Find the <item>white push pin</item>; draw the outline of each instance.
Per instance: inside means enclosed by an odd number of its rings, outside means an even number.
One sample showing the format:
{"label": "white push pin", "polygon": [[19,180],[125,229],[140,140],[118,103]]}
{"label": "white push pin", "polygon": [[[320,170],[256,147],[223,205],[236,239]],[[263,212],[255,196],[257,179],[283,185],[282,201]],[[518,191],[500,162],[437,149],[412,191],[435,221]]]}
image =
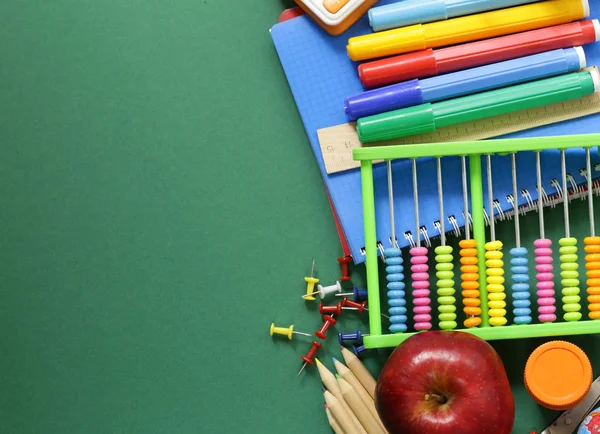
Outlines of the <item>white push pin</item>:
{"label": "white push pin", "polygon": [[302,296],[302,298],[304,298],[312,296],[318,294],[322,300],[323,299],[327,296],[327,295],[335,293],[342,293],[342,287],[340,282],[336,280],[336,283],[332,285],[328,286],[317,285],[318,291]]}

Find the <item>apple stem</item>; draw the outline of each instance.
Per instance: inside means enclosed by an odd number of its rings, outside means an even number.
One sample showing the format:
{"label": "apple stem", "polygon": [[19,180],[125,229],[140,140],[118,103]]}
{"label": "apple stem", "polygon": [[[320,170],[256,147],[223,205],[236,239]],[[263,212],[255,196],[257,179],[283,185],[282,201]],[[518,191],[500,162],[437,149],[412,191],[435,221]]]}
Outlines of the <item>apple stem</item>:
{"label": "apple stem", "polygon": [[444,404],[448,402],[448,400],[446,396],[439,394],[433,393],[431,394],[426,394],[425,396],[425,400],[428,401],[434,400],[438,402],[440,404]]}

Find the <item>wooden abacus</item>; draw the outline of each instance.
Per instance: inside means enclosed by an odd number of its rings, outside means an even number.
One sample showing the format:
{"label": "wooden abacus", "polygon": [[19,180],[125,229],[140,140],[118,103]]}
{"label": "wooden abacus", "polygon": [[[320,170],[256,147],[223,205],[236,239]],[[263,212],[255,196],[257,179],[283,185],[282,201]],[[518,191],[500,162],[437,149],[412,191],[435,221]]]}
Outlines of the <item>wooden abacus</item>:
{"label": "wooden abacus", "polygon": [[[418,213],[417,158],[436,158],[441,245],[435,249],[438,305],[437,328],[471,333],[487,340],[510,339],[600,333],[600,317],[600,237],[595,237],[591,156],[591,148],[600,145],[600,134],[553,137],[359,148],[353,151],[354,160],[360,161],[361,171],[370,332],[364,339],[365,348],[394,347],[415,333],[434,329],[431,312],[427,249],[422,247]],[[538,196],[536,209],[539,215],[540,239],[535,242],[536,276],[530,276],[531,268],[526,257],[527,249],[520,244],[518,205],[514,214],[516,247],[511,249],[512,295],[506,296],[502,242],[496,239],[494,211],[487,215],[485,211],[483,188],[487,183],[489,210],[499,210],[494,202],[491,155],[511,157],[513,197],[517,205],[517,185],[516,154],[526,151],[535,151]],[[586,176],[590,218],[590,232],[585,241],[589,319],[582,319],[579,274],[577,262],[577,240],[570,235],[568,180],[565,149],[582,148],[586,151]],[[400,159],[412,160],[413,188],[417,235],[410,253],[414,333],[407,332],[408,310],[402,253],[398,246],[395,230],[394,200],[391,161]],[[446,244],[442,173],[443,157],[460,157],[462,161],[462,180],[465,220],[465,238],[460,242],[462,302],[466,318],[461,328],[457,323],[457,307],[452,248]],[[561,300],[557,310],[554,288],[551,241],[544,237],[544,193],[541,178],[540,152],[549,149],[561,150],[562,181],[555,186],[561,191],[564,210],[565,237],[560,240]],[[377,241],[373,165],[382,160],[387,163],[391,238],[391,248],[384,249]],[[385,262],[391,333],[382,333],[381,294],[378,257]],[[512,303],[514,319],[512,324],[507,324],[507,301]],[[482,170],[482,158],[486,158],[487,177]],[[486,237],[486,221],[489,227],[489,241]],[[535,295],[531,289],[534,285],[538,288]],[[467,165],[470,179],[467,183]],[[537,315],[533,311],[537,303]]]}

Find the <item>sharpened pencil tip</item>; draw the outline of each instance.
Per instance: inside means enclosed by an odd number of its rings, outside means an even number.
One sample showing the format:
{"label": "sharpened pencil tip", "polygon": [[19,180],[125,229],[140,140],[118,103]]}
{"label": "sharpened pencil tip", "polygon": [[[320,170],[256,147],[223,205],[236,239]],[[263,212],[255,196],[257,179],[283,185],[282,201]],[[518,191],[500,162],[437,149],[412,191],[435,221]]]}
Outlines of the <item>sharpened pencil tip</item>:
{"label": "sharpened pencil tip", "polygon": [[338,362],[339,364],[339,361],[334,357],[332,357],[334,363]]}
{"label": "sharpened pencil tip", "polygon": [[317,364],[318,365],[322,365],[322,364],[319,360],[319,359],[315,357],[315,361]]}
{"label": "sharpened pencil tip", "polygon": [[322,387],[322,391],[324,394],[327,390],[325,387]]}
{"label": "sharpened pencil tip", "polygon": [[338,374],[336,373],[335,375],[337,379],[341,379],[342,377]]}

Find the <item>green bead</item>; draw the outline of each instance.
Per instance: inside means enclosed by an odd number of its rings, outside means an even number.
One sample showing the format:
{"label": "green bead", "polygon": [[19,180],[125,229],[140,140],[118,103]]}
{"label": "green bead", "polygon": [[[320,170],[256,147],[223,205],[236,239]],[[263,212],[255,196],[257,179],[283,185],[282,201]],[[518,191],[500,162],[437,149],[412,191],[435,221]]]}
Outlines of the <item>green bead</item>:
{"label": "green bead", "polygon": [[573,313],[580,312],[581,308],[580,304],[575,303],[571,304],[563,305],[563,310],[566,312]]}
{"label": "green bead", "polygon": [[440,322],[439,327],[443,330],[452,330],[456,328],[457,327],[457,323],[454,321],[442,321],[444,322]]}
{"label": "green bead", "polygon": [[567,305],[568,304],[577,304],[581,301],[581,297],[578,295],[570,295],[568,296],[564,296],[562,299],[563,304]]}
{"label": "green bead", "polygon": [[442,297],[438,297],[438,303],[443,305],[448,304],[455,304],[456,302],[456,301],[455,297],[451,296],[440,296]]}
{"label": "green bead", "polygon": [[[579,289],[580,281],[577,279],[563,279],[562,281],[561,279],[561,284],[564,288],[563,290],[563,294],[567,291],[572,292],[574,290],[578,291],[575,293],[579,293]],[[574,295],[570,293],[565,295]]]}
{"label": "green bead", "polygon": [[455,291],[453,287],[442,287],[437,290],[438,297],[439,296],[451,296],[455,294]]}
{"label": "green bead", "polygon": [[440,254],[442,255],[438,255],[435,257],[435,261],[439,263],[452,263],[453,259],[453,257],[452,255]]}
{"label": "green bead", "polygon": [[[452,280],[453,276],[454,278],[454,273],[451,271],[438,271],[436,274],[437,278],[441,281],[442,280]],[[441,285],[438,281],[438,286],[444,286],[442,285]]]}
{"label": "green bead", "polygon": [[576,262],[570,262],[572,263],[567,263],[561,264],[561,269],[567,271],[574,271],[578,270],[579,266],[580,265]]}
{"label": "green bead", "polygon": [[456,317],[456,314],[452,313],[443,313],[439,315],[439,320],[442,322],[451,321],[455,321]]}
{"label": "green bead", "polygon": [[442,280],[438,280],[437,285],[440,288],[445,288],[452,289],[453,293],[455,292],[454,288],[454,284],[455,282],[451,279],[440,279]]}
{"label": "green bead", "polygon": [[570,270],[565,270],[560,273],[560,276],[564,279],[578,279],[579,275],[580,274],[576,271]]}
{"label": "green bead", "polygon": [[453,249],[451,246],[440,246],[435,249],[436,256],[437,255],[448,255],[452,253]]}
{"label": "green bead", "polygon": [[575,246],[577,243],[577,239],[575,238],[564,238],[559,240],[559,245],[564,246]]}
{"label": "green bead", "polygon": [[454,267],[454,264],[452,263],[437,263],[436,266],[436,270],[441,271],[452,271]]}
{"label": "green bead", "polygon": [[578,321],[582,318],[582,314],[579,312],[568,312],[570,313],[566,313],[563,317],[565,321],[573,322],[574,321]]}
{"label": "green bead", "polygon": [[439,305],[438,307],[438,311],[441,313],[454,313],[456,310],[456,306],[454,305]]}
{"label": "green bead", "polygon": [[561,268],[562,270],[562,265],[566,263],[575,263],[578,259],[578,255],[576,254],[565,254],[560,256]]}

